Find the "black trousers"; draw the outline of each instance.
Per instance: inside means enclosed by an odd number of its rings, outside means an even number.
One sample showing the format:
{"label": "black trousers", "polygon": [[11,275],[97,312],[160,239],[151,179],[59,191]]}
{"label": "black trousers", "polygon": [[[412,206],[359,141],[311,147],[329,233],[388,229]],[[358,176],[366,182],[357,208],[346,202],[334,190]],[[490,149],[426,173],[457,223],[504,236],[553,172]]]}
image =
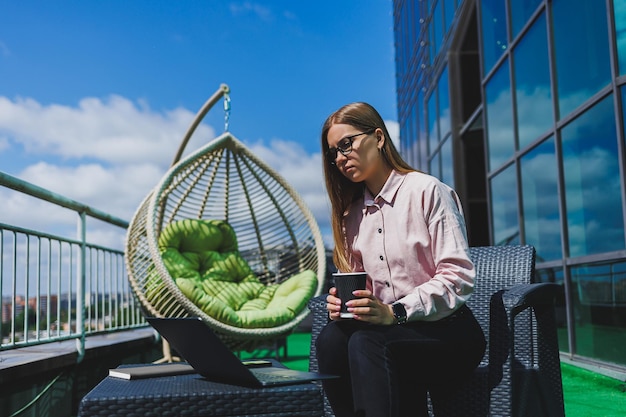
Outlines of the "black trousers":
{"label": "black trousers", "polygon": [[323,387],[336,417],[386,417],[427,416],[427,391],[434,398],[445,398],[446,394],[454,391],[455,387],[476,368],[483,356],[485,349],[485,340],[482,330],[467,306],[462,306],[454,315],[435,322],[409,322],[402,325],[373,325],[353,320],[332,321],[322,329],[316,341],[318,364],[321,372],[339,375],[340,379],[324,380]]}

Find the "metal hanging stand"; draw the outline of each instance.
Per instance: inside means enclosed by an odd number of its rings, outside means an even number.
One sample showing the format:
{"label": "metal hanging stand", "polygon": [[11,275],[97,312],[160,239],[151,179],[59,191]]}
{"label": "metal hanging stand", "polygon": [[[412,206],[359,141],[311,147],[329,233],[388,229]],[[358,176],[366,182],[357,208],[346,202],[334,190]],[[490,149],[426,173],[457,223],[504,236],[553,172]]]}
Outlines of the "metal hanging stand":
{"label": "metal hanging stand", "polygon": [[171,164],[171,166],[175,165],[180,159],[192,135],[201,121],[212,107],[224,96],[225,126],[225,131],[228,131],[229,127],[230,109],[230,95],[229,97],[230,90],[227,84],[221,84],[218,90],[209,98],[198,112],[183,138],[176,154]]}

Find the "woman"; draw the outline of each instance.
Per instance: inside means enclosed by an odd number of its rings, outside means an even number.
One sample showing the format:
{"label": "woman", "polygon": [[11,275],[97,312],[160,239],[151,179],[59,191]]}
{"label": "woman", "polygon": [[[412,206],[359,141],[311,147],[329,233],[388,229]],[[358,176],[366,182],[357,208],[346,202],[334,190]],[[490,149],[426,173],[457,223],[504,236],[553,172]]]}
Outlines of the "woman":
{"label": "woman", "polygon": [[327,297],[327,307],[331,321],[320,333],[316,345],[320,371],[340,375],[340,379],[324,381],[324,389],[336,416],[384,416],[427,415],[426,392],[430,391],[433,400],[449,391],[478,365],[484,353],[485,341],[481,328],[465,304],[473,290],[475,271],[469,256],[464,219],[458,197],[453,190],[433,177],[412,169],[399,155],[378,112],[367,103],[354,103],[345,106],[329,116],[324,124],[321,137],[326,185],[332,207],[332,226],[335,246],[334,263],[341,272],[367,271],[367,289],[353,292],[358,298],[347,303],[350,312],[354,313],[354,319],[339,319],[341,301],[336,296],[336,288],[331,288]]}

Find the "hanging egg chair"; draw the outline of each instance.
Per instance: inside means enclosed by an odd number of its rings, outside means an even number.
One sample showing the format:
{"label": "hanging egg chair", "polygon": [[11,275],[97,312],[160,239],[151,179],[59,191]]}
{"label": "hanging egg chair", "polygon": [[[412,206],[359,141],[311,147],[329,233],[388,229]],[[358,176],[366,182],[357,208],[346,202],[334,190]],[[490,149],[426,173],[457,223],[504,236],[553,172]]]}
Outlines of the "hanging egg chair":
{"label": "hanging egg chair", "polygon": [[321,293],[326,272],[325,250],[318,225],[307,206],[287,181],[261,160],[229,132],[227,122],[225,132],[209,143],[182,159],[183,150],[194,131],[208,111],[223,96],[227,121],[229,108],[228,86],[222,85],[198,113],[184,138],[169,170],[141,204],[132,219],[126,237],[125,259],[130,283],[145,315],[159,317],[200,317],[234,351],[251,350],[284,337],[293,331],[308,315],[306,304],[310,298]]}

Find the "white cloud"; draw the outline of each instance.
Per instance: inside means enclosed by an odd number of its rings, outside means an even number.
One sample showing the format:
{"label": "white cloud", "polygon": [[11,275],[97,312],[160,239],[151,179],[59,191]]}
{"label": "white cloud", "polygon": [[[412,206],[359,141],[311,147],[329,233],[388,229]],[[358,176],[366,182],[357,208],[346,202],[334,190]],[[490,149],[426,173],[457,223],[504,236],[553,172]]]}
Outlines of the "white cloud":
{"label": "white cloud", "polygon": [[[17,148],[32,156],[36,155],[39,161],[25,166],[15,175],[21,179],[129,222],[139,205],[167,171],[180,141],[194,117],[192,112],[181,108],[164,112],[156,112],[144,103],[131,101],[118,95],[104,100],[93,98],[82,99],[77,106],[43,105],[32,99],[17,99],[13,101],[0,96],[0,153],[11,144],[16,145],[10,150],[14,155]],[[317,220],[326,244],[333,246],[330,231],[330,205],[325,189],[320,152],[309,154],[299,143],[279,138],[252,142],[239,138],[263,161],[284,177],[303,199]],[[72,212],[0,187],[3,204],[0,208],[0,217],[6,223],[76,238],[77,216]],[[88,236],[95,243],[122,249],[125,231],[92,219],[89,223]],[[214,130],[211,126],[200,125],[186,149],[195,150],[214,136]],[[396,121],[384,121],[393,140],[398,145],[399,129]]]}
{"label": "white cloud", "polygon": [[273,15],[270,9],[259,4],[247,1],[241,3],[236,2],[230,4],[230,9],[231,13],[235,16],[247,14],[252,14],[256,16],[263,21],[267,22],[273,20]]}
{"label": "white cloud", "polygon": [[512,156],[514,152],[514,141],[511,105],[511,94],[508,88],[502,91],[499,91],[496,97],[490,98],[487,108],[488,124],[488,129],[489,167],[493,169]]}
{"label": "white cloud", "polygon": [[398,122],[389,120],[385,120],[384,122],[387,129],[394,145],[399,151],[400,148],[400,139],[399,126]]}
{"label": "white cloud", "polygon": [[[170,164],[181,139],[195,115],[181,108],[166,112],[153,112],[146,103],[135,103],[123,97],[113,96],[106,100],[87,98],[74,107],[55,104],[43,105],[32,99],[18,99],[14,101],[0,96],[0,131],[4,135],[0,141],[0,152],[10,144],[20,144],[11,149],[12,154],[19,148],[30,155],[35,154],[40,161],[26,166],[15,176],[33,184],[122,219],[130,221],[137,208],[150,191],[162,178]],[[274,138],[267,143],[260,141],[248,145],[258,157],[284,177],[298,192],[312,211],[322,229],[328,228],[328,203],[323,182],[320,153],[309,155],[299,143]],[[77,218],[76,214],[63,209],[51,208],[49,204],[0,188],[4,203],[0,209],[0,215],[5,223],[55,233],[61,228],[68,230],[62,236],[75,237]],[[120,247],[124,231],[105,231],[97,221],[95,227],[89,231],[89,237],[100,240],[93,243]],[[186,149],[198,149],[202,143],[214,137],[214,128],[201,124]]]}
{"label": "white cloud", "polygon": [[252,152],[268,165],[278,172],[298,193],[305,202],[313,214],[321,228],[329,224],[329,204],[323,180],[321,154],[317,153],[309,155],[299,143],[277,139],[272,139],[268,145],[260,141],[249,146]]}
{"label": "white cloud", "polygon": [[532,91],[524,90],[520,88],[516,91],[518,126],[519,140],[522,148],[529,144],[547,130],[552,127],[553,116],[552,101],[549,88],[538,86]]}
{"label": "white cloud", "polygon": [[[75,107],[53,104],[45,106],[30,98],[19,98],[14,101],[0,96],[0,131],[8,132],[15,142],[20,143],[29,154],[44,155],[54,155],[70,159],[93,158],[114,164],[135,163],[147,160],[166,166],[174,154],[178,144],[194,117],[194,113],[181,108],[161,113],[153,111],[143,102],[136,103],[119,96],[112,96],[105,100],[94,98],[85,98]],[[215,136],[213,129],[205,125],[201,125],[194,134],[194,138],[211,138]]]}
{"label": "white cloud", "polygon": [[103,165],[94,163],[80,165],[76,167],[57,166],[44,162],[40,162],[25,168],[19,178],[64,196],[69,196],[78,202],[82,202],[114,216],[129,220],[141,201],[156,184],[165,172],[157,166],[146,162],[142,164],[113,166],[108,168]]}
{"label": "white cloud", "polygon": [[9,148],[10,146],[8,138],[4,137],[0,137],[0,152],[1,152]]}

